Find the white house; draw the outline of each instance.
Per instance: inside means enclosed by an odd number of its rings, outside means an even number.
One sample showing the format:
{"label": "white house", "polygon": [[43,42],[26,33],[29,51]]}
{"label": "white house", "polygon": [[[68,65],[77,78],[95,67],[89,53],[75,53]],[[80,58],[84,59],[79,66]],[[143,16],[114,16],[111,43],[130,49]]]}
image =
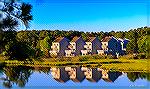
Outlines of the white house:
{"label": "white house", "polygon": [[67,48],[67,50],[65,50],[65,54],[67,57],[71,57],[79,55],[81,55],[81,50],[85,49],[84,48],[85,42],[82,38],[83,37],[74,37],[69,44]]}
{"label": "white house", "polygon": [[50,49],[50,55],[64,56],[65,56],[65,50],[69,44],[69,40],[64,37],[58,37],[58,38],[53,41],[55,42],[52,42],[51,50],[52,49],[51,51]]}
{"label": "white house", "polygon": [[97,37],[88,37],[90,38],[86,41],[86,45],[84,45],[84,50],[81,50],[82,55],[88,55],[97,54],[97,50],[100,50],[101,48],[101,43]]}

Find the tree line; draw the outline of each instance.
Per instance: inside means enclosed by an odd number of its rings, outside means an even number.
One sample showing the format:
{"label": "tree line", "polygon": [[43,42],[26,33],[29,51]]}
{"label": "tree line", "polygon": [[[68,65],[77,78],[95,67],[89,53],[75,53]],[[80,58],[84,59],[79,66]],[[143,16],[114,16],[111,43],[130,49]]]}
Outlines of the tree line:
{"label": "tree line", "polygon": [[[25,58],[25,59],[30,56],[30,57],[35,58],[46,57],[46,58],[50,57],[49,51],[51,50],[51,46],[53,41],[58,37],[65,37],[69,39],[70,41],[73,37],[78,36],[82,36],[83,39],[86,40],[90,37],[97,36],[100,40],[104,38],[106,36],[113,36],[117,38],[128,39],[130,41],[127,46],[127,52],[128,54],[139,53],[143,53],[148,56],[150,55],[150,34],[150,28],[146,27],[142,27],[137,29],[126,31],[120,31],[114,32],[116,31],[106,32],[91,32],[73,31],[67,31],[53,30],[55,31],[49,30],[34,30],[28,31],[30,30],[18,31],[3,31],[3,37],[0,37],[3,39],[0,39],[4,43],[1,48],[2,51],[1,52],[3,55],[10,56],[11,59],[19,58],[20,59]],[[14,42],[11,42],[12,41]]]}
{"label": "tree line", "polygon": [[145,58],[150,58],[150,28],[148,27],[143,27],[135,29],[131,29],[128,31],[117,31],[105,32],[101,31],[97,32],[87,32],[71,30],[70,31],[56,30],[31,30],[26,30],[18,31],[17,28],[20,24],[23,24],[25,27],[27,29],[29,28],[29,24],[33,17],[31,13],[32,7],[30,4],[26,3],[19,3],[15,0],[3,0],[6,1],[2,3],[4,3],[3,8],[0,8],[0,9],[3,13],[2,17],[2,19],[0,19],[0,51],[1,55],[6,56],[9,58],[7,59],[16,60],[24,60],[29,59],[27,60],[34,59],[39,59],[42,57],[50,58],[49,50],[51,50],[51,46],[53,41],[58,37],[65,37],[69,39],[70,41],[73,37],[78,36],[82,36],[82,37],[85,41],[89,38],[87,37],[95,37],[97,36],[100,40],[106,36],[113,36],[117,38],[127,39],[131,40],[130,41],[127,46],[127,53],[130,54],[136,53],[137,54],[143,54],[147,57]]}

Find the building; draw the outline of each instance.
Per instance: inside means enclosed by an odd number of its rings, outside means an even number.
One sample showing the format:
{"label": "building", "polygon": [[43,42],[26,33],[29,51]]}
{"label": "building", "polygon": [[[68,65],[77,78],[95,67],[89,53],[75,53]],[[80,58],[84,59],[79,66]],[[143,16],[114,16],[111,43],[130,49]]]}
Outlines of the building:
{"label": "building", "polygon": [[67,70],[66,72],[64,67],[62,67],[58,68],[54,67],[52,68],[51,69],[51,73],[53,77],[56,81],[64,83],[68,81],[69,80],[70,80]]}
{"label": "building", "polygon": [[96,69],[98,68],[92,68],[82,67],[81,70],[84,71],[84,75],[85,75],[87,80],[91,82],[98,82],[100,80],[102,76],[101,72]]}
{"label": "building", "polygon": [[58,37],[58,38],[53,41],[55,42],[52,42],[51,50],[52,49],[50,52],[50,55],[63,56],[65,56],[65,51],[67,47],[69,44],[69,40],[64,37]]}
{"label": "building", "polygon": [[119,37],[118,41],[119,41],[121,45],[121,49],[124,51],[126,51],[127,45],[129,41],[129,39],[120,39]]}
{"label": "building", "polygon": [[81,50],[82,55],[88,55],[97,54],[97,50],[100,50],[101,48],[101,43],[97,37],[88,37],[90,38],[86,41],[86,45],[84,45],[84,50]]}
{"label": "building", "polygon": [[68,71],[69,76],[70,74],[70,79],[75,82],[82,82],[85,78],[84,72],[82,70],[81,72],[81,67],[65,67],[65,70]]}
{"label": "building", "polygon": [[65,50],[65,53],[66,57],[73,57],[74,56],[81,55],[81,50],[85,49],[84,48],[85,42],[82,38],[83,37],[74,37],[69,44],[67,48],[67,50]]}
{"label": "building", "polygon": [[115,37],[111,36],[107,36],[101,40],[102,46],[102,50],[97,50],[98,52],[98,54],[102,55],[103,54],[107,54],[105,55],[109,54],[114,55],[118,55],[119,51],[119,49],[121,46],[118,42],[118,41]]}

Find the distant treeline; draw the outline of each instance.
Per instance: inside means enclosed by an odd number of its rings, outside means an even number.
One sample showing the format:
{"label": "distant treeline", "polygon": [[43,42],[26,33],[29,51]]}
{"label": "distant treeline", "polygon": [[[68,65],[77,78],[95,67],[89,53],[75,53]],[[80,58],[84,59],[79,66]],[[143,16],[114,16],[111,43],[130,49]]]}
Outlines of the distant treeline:
{"label": "distant treeline", "polygon": [[113,36],[117,38],[127,39],[131,40],[130,41],[127,46],[127,53],[130,54],[136,53],[139,54],[143,54],[149,57],[150,53],[150,28],[146,27],[140,27],[142,28],[132,29],[128,31],[120,31],[114,32],[116,31],[106,32],[101,31],[99,32],[92,32],[74,31],[73,30],[67,31],[63,31],[57,30],[51,31],[53,30],[33,30],[15,31],[5,31],[1,32],[1,35],[0,40],[2,44],[1,45],[1,53],[2,55],[9,56],[10,59],[34,58],[34,59],[42,57],[50,57],[49,50],[51,49],[51,45],[54,40],[58,37],[65,37],[69,39],[70,41],[73,37],[78,36],[82,36],[82,37],[85,41],[89,38],[87,37],[96,37],[96,35],[99,39],[100,40],[104,38],[106,36]]}

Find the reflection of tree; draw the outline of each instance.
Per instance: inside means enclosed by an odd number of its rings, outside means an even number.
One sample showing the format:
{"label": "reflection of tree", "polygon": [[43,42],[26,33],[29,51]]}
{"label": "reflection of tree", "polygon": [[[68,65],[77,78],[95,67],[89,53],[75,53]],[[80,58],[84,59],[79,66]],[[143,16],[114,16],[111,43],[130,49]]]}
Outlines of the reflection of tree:
{"label": "reflection of tree", "polygon": [[127,75],[128,79],[133,82],[137,80],[135,79],[140,79],[138,78],[144,79],[148,79],[146,80],[150,81],[150,73],[140,72],[142,73],[138,72],[128,72]]}
{"label": "reflection of tree", "polygon": [[39,73],[43,73],[42,72],[46,74],[49,74],[50,72],[50,67],[34,67],[34,71],[38,71]]}
{"label": "reflection of tree", "polygon": [[128,75],[127,76],[129,80],[133,82],[137,79],[139,79],[139,73],[137,72],[130,72],[126,74]]}
{"label": "reflection of tree", "polygon": [[33,73],[31,68],[28,67],[24,67],[21,66],[17,67],[4,67],[3,70],[4,68],[4,73],[6,76],[6,78],[2,78],[0,79],[4,80],[3,85],[8,88],[11,88],[13,84],[15,84],[19,86],[20,87],[24,87],[25,85],[28,81],[28,79],[32,73]]}

